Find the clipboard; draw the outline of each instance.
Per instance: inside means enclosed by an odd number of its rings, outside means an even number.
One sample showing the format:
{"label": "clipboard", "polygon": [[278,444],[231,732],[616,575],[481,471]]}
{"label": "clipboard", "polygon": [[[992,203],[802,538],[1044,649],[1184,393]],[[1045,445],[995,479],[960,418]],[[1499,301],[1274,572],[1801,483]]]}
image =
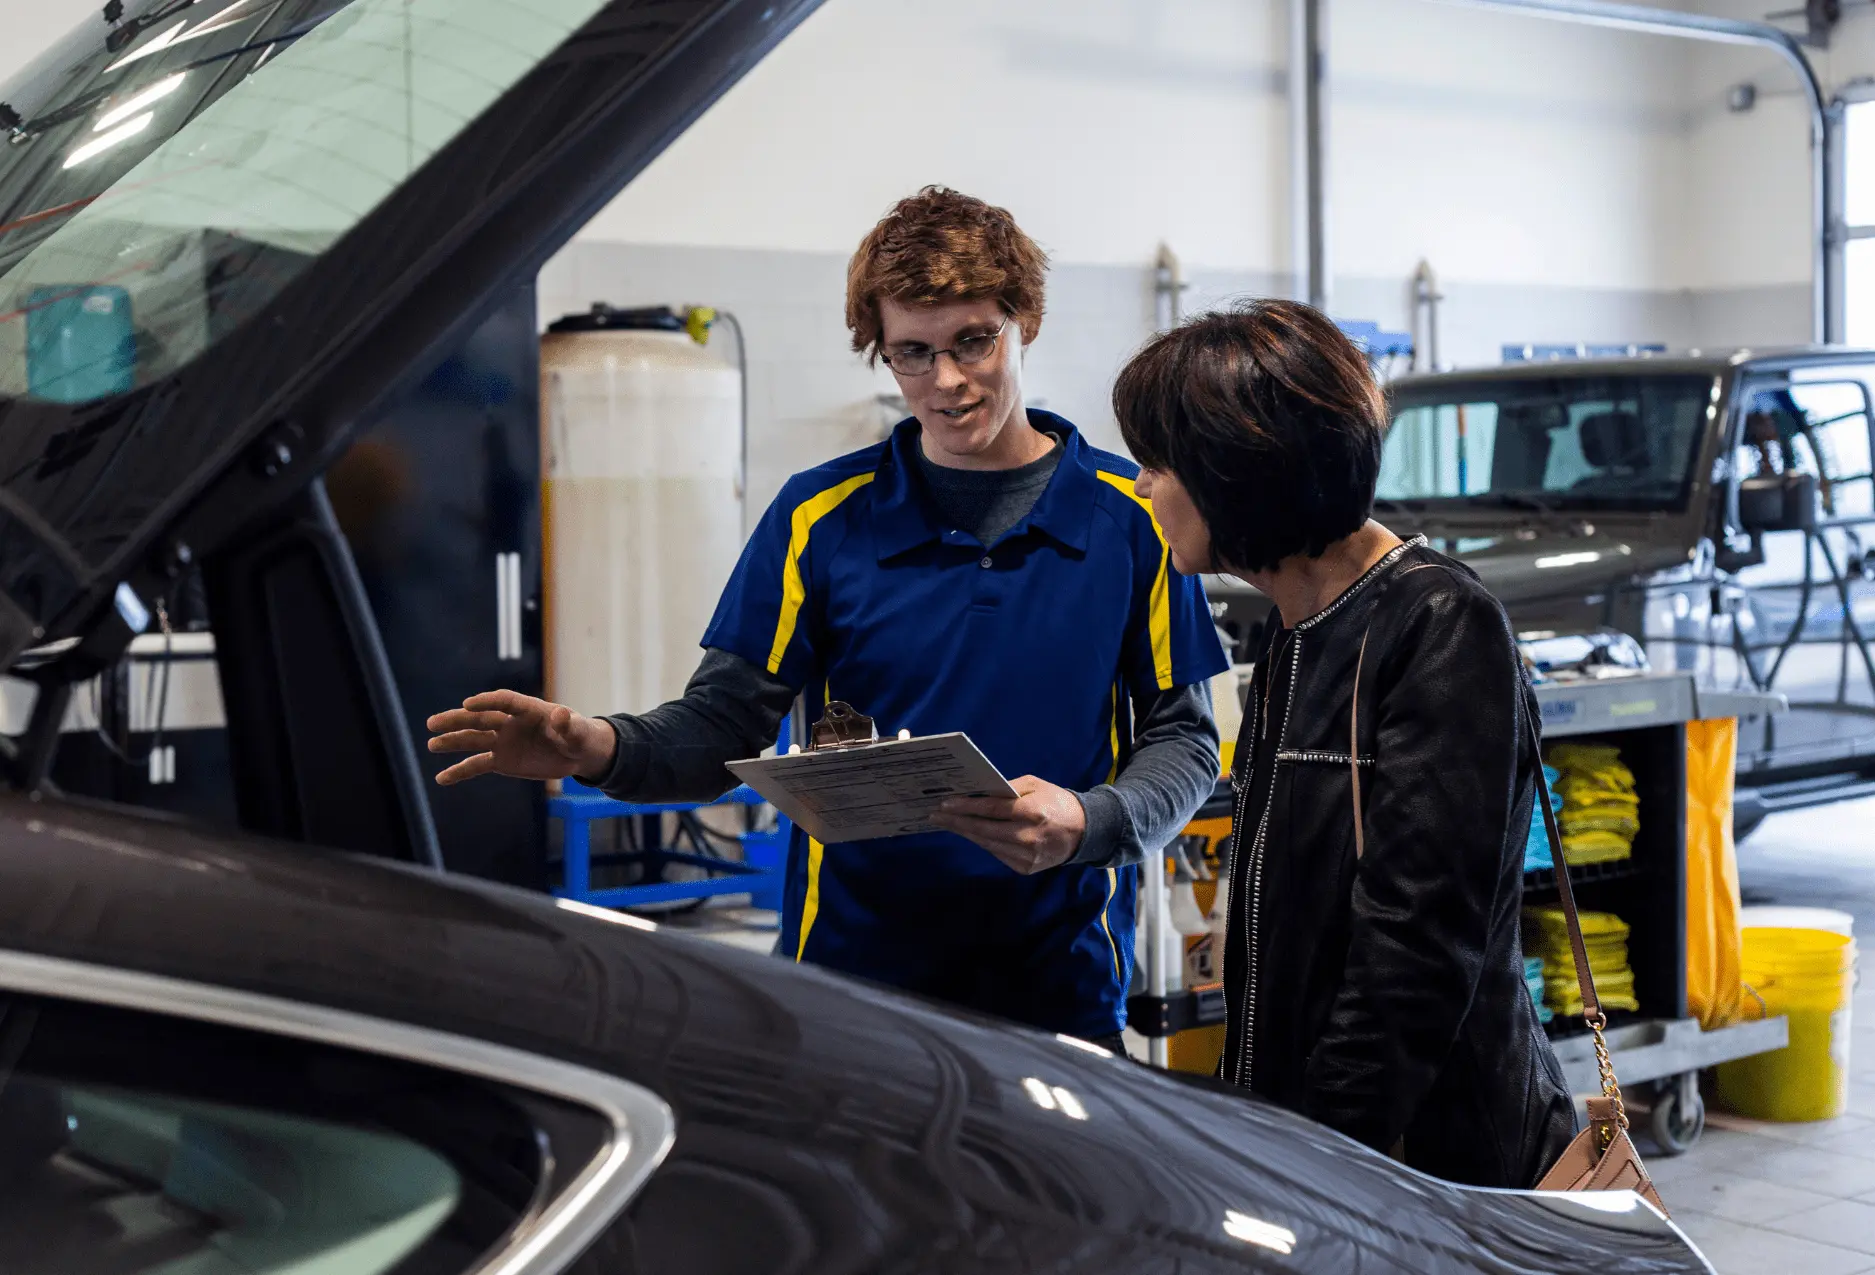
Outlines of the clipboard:
{"label": "clipboard", "polygon": [[842,702],[834,701],[815,725],[806,749],[776,756],[727,763],[727,769],[823,844],[892,837],[936,830],[929,820],[943,800],[959,796],[1018,796],[1006,779],[963,732],[879,741],[873,721]]}

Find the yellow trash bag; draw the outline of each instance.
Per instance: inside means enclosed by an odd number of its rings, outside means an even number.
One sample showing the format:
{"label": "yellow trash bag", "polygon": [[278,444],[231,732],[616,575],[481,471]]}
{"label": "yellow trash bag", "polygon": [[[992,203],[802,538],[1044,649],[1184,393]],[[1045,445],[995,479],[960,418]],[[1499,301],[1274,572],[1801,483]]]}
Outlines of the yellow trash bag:
{"label": "yellow trash bag", "polygon": [[1686,728],[1686,928],[1687,940],[1686,989],[1690,1012],[1707,1031],[1728,1025],[1740,1019],[1742,993],[1740,912],[1741,904],[1732,820],[1737,726],[1735,719],[1687,722]]}

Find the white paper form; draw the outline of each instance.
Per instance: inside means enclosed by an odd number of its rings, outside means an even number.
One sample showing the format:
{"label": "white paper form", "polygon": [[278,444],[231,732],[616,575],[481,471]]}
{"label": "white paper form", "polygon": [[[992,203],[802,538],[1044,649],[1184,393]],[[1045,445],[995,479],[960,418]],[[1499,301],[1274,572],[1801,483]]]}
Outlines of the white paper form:
{"label": "white paper form", "polygon": [[1014,789],[965,734],[947,734],[812,751],[727,763],[729,770],[824,845],[934,830],[929,818],[943,801],[954,796],[1016,796]]}

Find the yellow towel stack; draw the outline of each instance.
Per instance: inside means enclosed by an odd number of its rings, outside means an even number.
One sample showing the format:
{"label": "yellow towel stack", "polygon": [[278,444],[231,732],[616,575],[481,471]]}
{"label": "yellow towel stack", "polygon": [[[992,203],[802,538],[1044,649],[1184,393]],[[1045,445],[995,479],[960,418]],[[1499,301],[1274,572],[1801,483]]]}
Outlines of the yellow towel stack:
{"label": "yellow towel stack", "polygon": [[1573,866],[1629,859],[1638,829],[1638,803],[1633,772],[1621,761],[1616,747],[1567,743],[1558,745],[1549,752],[1548,762],[1562,773],[1556,788],[1564,801],[1559,820],[1565,858]]}
{"label": "yellow towel stack", "polygon": [[[1560,907],[1525,908],[1523,916],[1525,954],[1544,961],[1544,1001],[1558,1015],[1581,1015],[1583,1008],[1565,916]],[[1612,913],[1584,911],[1579,914],[1592,977],[1603,1009],[1638,1010],[1628,952],[1629,925]]]}

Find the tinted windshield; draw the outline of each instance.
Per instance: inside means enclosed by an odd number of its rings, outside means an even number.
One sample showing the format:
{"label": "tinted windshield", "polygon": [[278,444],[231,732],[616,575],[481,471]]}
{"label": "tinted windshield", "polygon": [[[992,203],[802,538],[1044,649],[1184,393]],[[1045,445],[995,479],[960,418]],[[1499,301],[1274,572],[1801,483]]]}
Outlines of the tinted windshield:
{"label": "tinted windshield", "polygon": [[0,395],[77,403],[120,394],[173,372],[254,313],[602,6],[603,0],[116,0],[1,88],[0,92]]}
{"label": "tinted windshield", "polygon": [[1518,507],[1664,509],[1683,506],[1703,431],[1716,401],[1715,379],[1707,374],[1488,381],[1444,389],[1405,387],[1395,393],[1394,422],[1385,445],[1377,495],[1382,500],[1447,500]]}

